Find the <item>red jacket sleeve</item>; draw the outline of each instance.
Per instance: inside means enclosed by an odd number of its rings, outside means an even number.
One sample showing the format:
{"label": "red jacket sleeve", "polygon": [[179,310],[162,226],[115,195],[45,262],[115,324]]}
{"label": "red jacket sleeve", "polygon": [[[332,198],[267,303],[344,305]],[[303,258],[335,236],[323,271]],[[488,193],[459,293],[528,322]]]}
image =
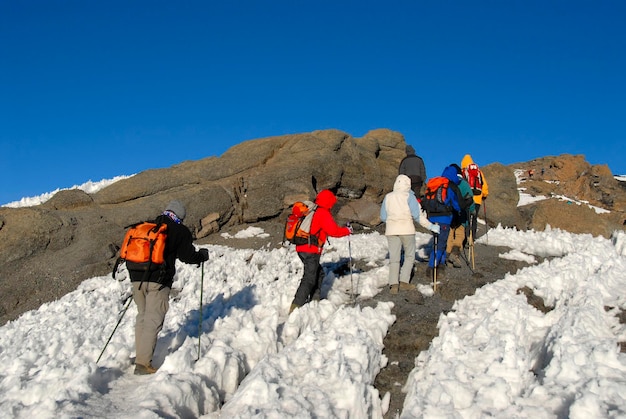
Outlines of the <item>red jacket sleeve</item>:
{"label": "red jacket sleeve", "polygon": [[343,237],[350,234],[350,229],[347,227],[341,227],[336,223],[328,209],[324,208],[318,208],[314,214],[311,226],[310,233],[317,236],[321,246],[307,245],[309,244],[296,246],[296,251],[300,252],[317,253],[321,253],[323,245],[326,241],[327,237]]}

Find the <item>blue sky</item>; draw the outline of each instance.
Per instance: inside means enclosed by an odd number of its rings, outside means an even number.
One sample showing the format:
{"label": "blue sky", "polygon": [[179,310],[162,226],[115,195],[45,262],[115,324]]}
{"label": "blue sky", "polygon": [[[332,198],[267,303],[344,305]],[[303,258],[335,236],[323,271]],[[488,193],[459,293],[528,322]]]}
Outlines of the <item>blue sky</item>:
{"label": "blue sky", "polygon": [[614,174],[626,174],[624,143],[626,136],[626,1],[235,1],[28,1],[0,2],[0,204],[62,188],[221,154],[233,145],[255,138],[336,128],[359,138],[372,129],[387,128],[400,132],[424,158],[429,176],[438,175],[450,162],[458,162],[469,152],[479,164],[522,162],[549,155],[584,154],[591,164],[607,164]]}

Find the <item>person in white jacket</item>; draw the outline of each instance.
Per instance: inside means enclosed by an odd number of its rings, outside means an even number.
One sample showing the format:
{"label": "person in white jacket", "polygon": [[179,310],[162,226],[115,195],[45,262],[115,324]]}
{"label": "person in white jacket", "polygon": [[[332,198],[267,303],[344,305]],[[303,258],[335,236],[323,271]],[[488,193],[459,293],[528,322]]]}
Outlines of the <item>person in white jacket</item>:
{"label": "person in white jacket", "polygon": [[[390,288],[390,293],[396,294],[401,290],[411,290],[416,288],[410,283],[415,257],[415,228],[414,221],[436,234],[439,234],[439,225],[431,223],[427,218],[425,213],[422,214],[421,207],[411,187],[411,181],[408,176],[401,174],[396,177],[392,193],[387,193],[381,205],[380,216],[381,220],[386,223],[385,234],[388,240],[389,254],[389,271],[388,284]],[[402,253],[404,251],[404,261],[400,267]]]}

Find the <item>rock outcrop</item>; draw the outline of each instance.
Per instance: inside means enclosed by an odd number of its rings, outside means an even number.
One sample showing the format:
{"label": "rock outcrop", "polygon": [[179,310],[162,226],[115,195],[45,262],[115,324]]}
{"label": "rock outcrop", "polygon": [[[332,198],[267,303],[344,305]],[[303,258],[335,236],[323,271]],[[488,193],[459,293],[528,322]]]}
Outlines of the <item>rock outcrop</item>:
{"label": "rock outcrop", "polygon": [[582,155],[572,155],[566,154],[558,156],[548,156],[525,163],[519,163],[508,166],[519,173],[519,186],[525,193],[535,197],[548,197],[518,208],[524,222],[520,229],[544,230],[546,225],[575,233],[586,233],[610,237],[613,231],[623,229],[626,216],[626,194],[623,186],[611,173],[607,165],[590,165]]}
{"label": "rock outcrop", "polygon": [[247,141],[231,148],[222,156],[181,163],[170,168],[149,170],[119,181],[91,195],[75,190],[61,191],[43,205],[27,208],[0,208],[0,292],[3,296],[0,306],[0,322],[4,323],[25,311],[57,298],[74,289],[86,277],[109,274],[115,261],[118,247],[128,225],[157,216],[171,199],[178,199],[186,205],[187,215],[185,222],[200,240],[229,227],[271,220],[282,224],[286,212],[295,200],[313,198],[318,190],[332,189],[339,198],[338,209],[350,202],[350,210],[342,221],[364,219],[364,223],[371,225],[379,223],[378,210],[383,195],[392,188],[399,162],[404,155],[405,141],[401,134],[385,129],[370,131],[363,138],[355,138],[342,131],[328,130]]}
{"label": "rock outcrop", "polygon": [[[0,208],[0,320],[1,324],[71,291],[85,278],[110,274],[122,238],[128,225],[157,216],[173,198],[186,204],[187,214],[185,222],[194,233],[198,244],[214,243],[223,231],[243,229],[252,224],[264,224],[275,238],[274,245],[280,245],[284,220],[293,201],[311,199],[322,189],[332,189],[338,197],[335,216],[338,222],[354,221],[367,228],[380,228],[379,210],[384,195],[392,189],[399,163],[404,156],[406,143],[401,133],[379,128],[358,139],[340,130],[327,130],[247,141],[233,147],[221,156],[183,162],[169,168],[149,170],[119,181],[91,195],[79,190],[61,190],[43,205],[26,208]],[[606,166],[591,166],[580,156],[559,156],[506,166],[495,162],[482,167],[489,184],[490,195],[485,204],[488,225],[543,230],[546,225],[575,232],[584,232],[609,236],[614,229],[623,228],[626,199],[626,191],[613,177]],[[523,187],[525,193],[549,196],[567,196],[611,211],[603,214],[586,207],[554,199],[539,201],[519,208],[518,186]],[[536,170],[533,178],[524,178],[519,186],[516,174],[532,169]]]}

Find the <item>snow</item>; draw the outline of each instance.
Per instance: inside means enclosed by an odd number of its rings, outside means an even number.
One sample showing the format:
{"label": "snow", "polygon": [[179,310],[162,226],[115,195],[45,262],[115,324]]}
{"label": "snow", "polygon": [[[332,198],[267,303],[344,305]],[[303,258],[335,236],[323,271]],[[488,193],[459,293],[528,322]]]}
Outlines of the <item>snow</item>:
{"label": "snow", "polygon": [[22,198],[21,200],[8,203],[1,206],[15,208],[34,206],[45,202],[52,198],[57,192],[64,190],[81,189],[90,195],[107,186],[118,181],[134,176],[135,175],[121,175],[123,176],[118,176],[111,179],[106,179],[96,182],[90,180],[80,185],[75,185],[69,188],[59,188],[51,192],[45,193],[39,196]]}
{"label": "snow", "polygon": [[[374,232],[331,240],[321,259],[328,273],[321,291],[326,300],[312,302],[288,315],[288,310],[302,273],[302,265],[293,248],[244,250],[223,246],[207,246],[211,258],[202,266],[179,264],[168,313],[157,344],[154,363],[160,370],[152,376],[133,376],[135,304],[131,302],[114,333],[131,289],[124,269],[114,281],[110,275],[86,279],[76,290],[0,327],[0,417],[33,418],[155,418],[159,417],[202,418],[282,418],[286,417],[382,418],[389,408],[389,394],[379,394],[373,384],[378,372],[388,364],[382,340],[395,320],[391,303],[380,303],[374,308],[362,307],[361,300],[381,292],[387,281],[387,243],[385,237]],[[620,352],[619,342],[626,342],[626,328],[616,316],[626,308],[626,233],[616,231],[610,239],[552,229],[525,232],[499,227],[488,230],[488,240],[478,239],[483,244],[510,248],[499,256],[526,261],[532,265],[477,290],[475,294],[456,302],[451,311],[439,317],[439,333],[428,349],[416,356],[415,367],[403,386],[407,398],[399,417],[458,418],[505,417],[559,418],[626,417],[626,355]],[[531,306],[517,289],[527,286],[553,310],[544,314]],[[371,269],[364,273],[353,269],[338,277],[331,272],[352,259],[364,261]],[[267,234],[257,227],[249,227],[235,236],[248,237]],[[430,245],[430,235],[416,232],[417,248]],[[431,286],[419,285],[426,299],[434,294]]]}

